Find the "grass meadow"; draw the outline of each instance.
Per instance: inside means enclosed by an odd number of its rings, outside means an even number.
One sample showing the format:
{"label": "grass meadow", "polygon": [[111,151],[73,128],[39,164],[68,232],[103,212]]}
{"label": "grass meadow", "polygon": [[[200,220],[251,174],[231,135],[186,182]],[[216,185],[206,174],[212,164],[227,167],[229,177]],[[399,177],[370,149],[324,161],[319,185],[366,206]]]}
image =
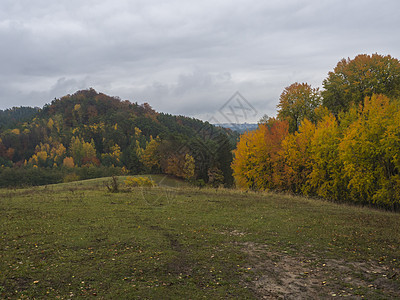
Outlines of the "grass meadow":
{"label": "grass meadow", "polygon": [[89,298],[110,299],[274,299],[321,298],[348,297],[352,299],[400,299],[400,214],[373,209],[344,205],[313,199],[269,193],[242,192],[237,190],[194,188],[169,178],[152,176],[159,183],[159,187],[122,189],[117,193],[109,192],[103,182],[111,179],[100,179],[21,189],[0,189],[0,299],[84,299]]}

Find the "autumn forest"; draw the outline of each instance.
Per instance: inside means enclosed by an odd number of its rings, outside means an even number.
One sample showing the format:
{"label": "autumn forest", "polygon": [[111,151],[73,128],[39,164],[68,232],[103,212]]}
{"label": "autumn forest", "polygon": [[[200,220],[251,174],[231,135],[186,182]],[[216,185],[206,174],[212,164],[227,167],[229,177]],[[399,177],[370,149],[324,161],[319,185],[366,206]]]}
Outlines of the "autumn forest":
{"label": "autumn forest", "polygon": [[41,109],[23,108],[14,108],[1,112],[5,115],[0,137],[0,162],[1,166],[0,185],[5,186],[47,184],[114,175],[135,174],[166,174],[189,181],[202,186],[206,183],[231,186],[233,182],[231,167],[232,153],[238,135],[229,130],[216,127],[206,122],[182,116],[174,116],[156,112],[146,103],[140,105],[105,95],[90,88],[55,100]]}
{"label": "autumn forest", "polygon": [[260,191],[268,190],[298,194],[341,202],[348,202],[397,210],[400,204],[400,61],[388,55],[364,54],[341,60],[323,81],[321,90],[306,83],[294,83],[286,87],[280,95],[277,114],[275,118],[263,117],[259,122],[258,129],[241,135],[229,129],[225,129],[196,119],[157,112],[147,103],[140,104],[105,95],[92,89],[84,90],[54,100],[42,108],[21,107],[0,111],[0,186],[39,185],[114,175],[133,174],[167,174],[199,186],[221,186]]}
{"label": "autumn forest", "polygon": [[306,83],[295,83],[287,87],[280,96],[277,118],[264,118],[256,131],[242,135],[234,153],[234,160],[232,165],[237,186],[245,189],[287,191],[298,194],[320,197],[336,201],[378,206],[398,210],[400,202],[400,70],[400,62],[395,57],[375,55],[359,55],[353,59],[342,59],[323,82],[323,90],[319,91]]}

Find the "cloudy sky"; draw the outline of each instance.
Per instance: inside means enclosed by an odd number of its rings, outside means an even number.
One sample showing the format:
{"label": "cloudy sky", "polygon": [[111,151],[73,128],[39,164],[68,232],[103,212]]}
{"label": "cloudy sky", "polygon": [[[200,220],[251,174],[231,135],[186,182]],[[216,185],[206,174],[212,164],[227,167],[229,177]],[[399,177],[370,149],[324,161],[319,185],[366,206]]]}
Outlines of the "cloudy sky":
{"label": "cloudy sky", "polygon": [[267,1],[239,0],[166,1],[150,0],[0,0],[0,109],[16,106],[42,106],[61,96],[91,87],[106,94],[139,103],[147,102],[158,111],[191,116],[207,120],[213,118],[221,122],[225,121],[220,109],[237,90],[255,110],[242,121],[255,122],[264,114],[275,115],[279,96],[285,87],[295,82],[307,82],[314,87],[321,87],[322,81],[341,58],[353,57],[362,53],[377,53],[400,58],[399,19],[400,0],[271,0]]}

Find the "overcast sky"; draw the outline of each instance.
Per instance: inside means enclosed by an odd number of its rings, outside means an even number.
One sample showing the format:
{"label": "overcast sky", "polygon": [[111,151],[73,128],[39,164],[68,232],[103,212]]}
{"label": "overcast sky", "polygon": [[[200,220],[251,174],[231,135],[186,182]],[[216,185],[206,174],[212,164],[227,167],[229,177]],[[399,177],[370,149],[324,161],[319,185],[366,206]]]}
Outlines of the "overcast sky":
{"label": "overcast sky", "polygon": [[264,1],[204,0],[200,1],[110,0],[0,0],[0,110],[16,106],[42,106],[56,98],[90,87],[106,94],[139,103],[147,102],[158,111],[191,116],[207,120],[213,118],[220,122],[225,122],[221,109],[234,93],[239,91],[253,110],[239,121],[256,122],[264,113],[274,117],[279,97],[284,88],[295,82],[306,82],[315,87],[321,87],[323,81],[341,58],[352,58],[361,53],[390,55],[400,59],[400,1],[396,0],[272,0]]}

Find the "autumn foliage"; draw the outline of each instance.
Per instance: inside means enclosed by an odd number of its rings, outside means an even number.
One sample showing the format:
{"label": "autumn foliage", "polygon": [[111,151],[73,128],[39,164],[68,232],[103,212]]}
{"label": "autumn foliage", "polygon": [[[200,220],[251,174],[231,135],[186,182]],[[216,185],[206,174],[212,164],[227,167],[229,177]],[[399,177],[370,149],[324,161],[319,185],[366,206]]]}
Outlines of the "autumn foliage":
{"label": "autumn foliage", "polygon": [[[207,182],[212,178],[213,183],[232,185],[233,181],[231,166],[232,150],[236,143],[237,134],[227,129],[217,127],[209,123],[183,116],[176,116],[155,112],[148,103],[140,104],[99,93],[92,89],[87,89],[54,100],[41,109],[15,108],[0,112],[0,186],[9,185],[9,180],[2,180],[8,173],[27,172],[31,169],[50,174],[54,170],[57,177],[51,183],[64,181],[62,177],[71,174],[78,174],[81,179],[102,176],[109,176],[110,172],[118,174],[149,174],[167,174],[194,182],[198,181]],[[30,184],[33,180],[25,183],[18,179],[15,184]],[[66,180],[71,180],[77,176],[71,176]]]}
{"label": "autumn foliage", "polygon": [[[302,91],[306,86],[309,91],[315,91],[306,84],[293,84],[282,93],[278,116],[279,120],[271,119],[265,124],[260,125],[258,130],[242,135],[235,151],[232,166],[237,186],[244,189],[286,191],[298,194],[321,197],[337,201],[373,205],[393,209],[400,209],[400,97],[400,89],[397,76],[400,65],[399,61],[388,56],[383,57],[378,55],[368,56],[362,55],[353,60],[342,60],[324,83],[328,89],[324,91],[326,104],[315,107],[313,112],[306,114],[294,132],[288,132],[288,123],[292,130],[298,122],[297,114],[293,115],[294,109],[298,112],[304,103],[313,103],[313,94],[305,95]],[[340,84],[339,79],[346,75],[350,81]],[[339,106],[332,107],[334,101],[345,101]],[[333,84],[336,92],[341,93],[334,98]],[[362,90],[353,85],[365,86]],[[385,94],[377,94],[373,91],[381,91]],[[290,103],[281,101],[290,99]],[[379,80],[380,75],[386,78]],[[370,71],[364,71],[368,66]]]}
{"label": "autumn foliage", "polygon": [[265,190],[277,188],[281,188],[283,184],[279,170],[282,166],[280,153],[282,149],[282,141],[288,133],[289,126],[287,121],[281,121],[271,118],[267,124],[261,124],[256,131],[247,132],[241,136],[240,140],[237,145],[237,149],[233,152],[235,156],[232,166],[237,186],[246,189],[261,190]]}

